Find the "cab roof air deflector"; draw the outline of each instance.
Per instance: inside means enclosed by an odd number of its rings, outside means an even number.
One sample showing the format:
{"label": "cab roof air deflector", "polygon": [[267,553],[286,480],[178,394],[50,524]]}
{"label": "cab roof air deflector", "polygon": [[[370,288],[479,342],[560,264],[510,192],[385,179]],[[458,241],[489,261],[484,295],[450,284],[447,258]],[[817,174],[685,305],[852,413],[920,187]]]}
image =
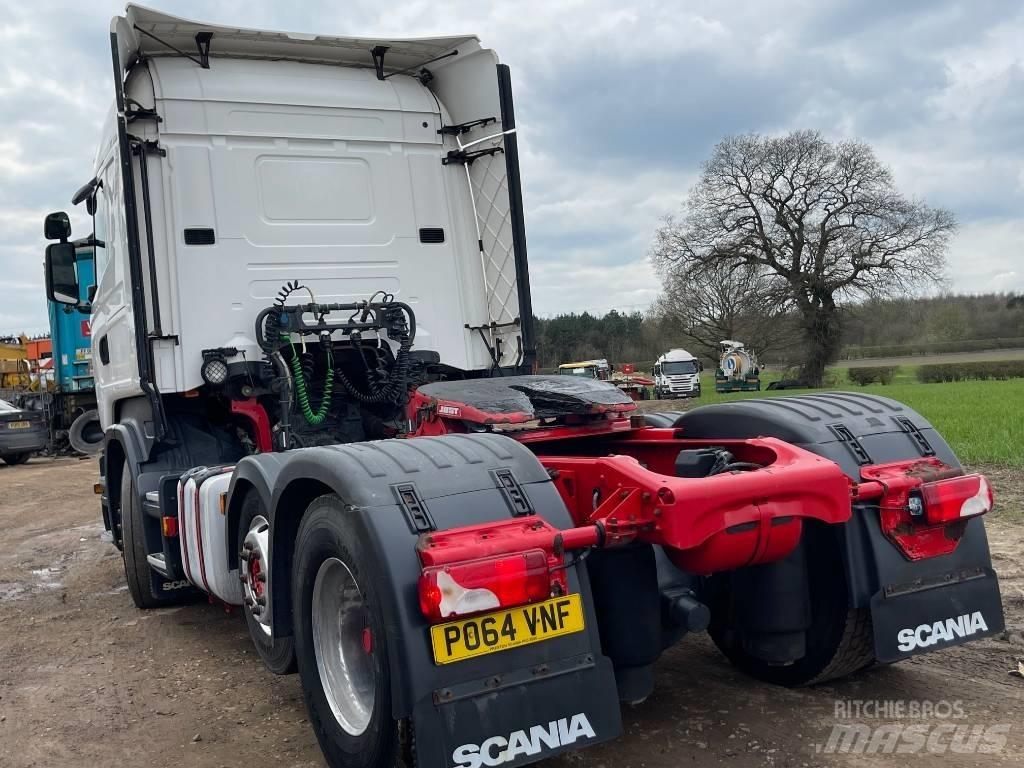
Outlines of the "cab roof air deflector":
{"label": "cab roof air deflector", "polygon": [[345,37],[251,29],[204,23],[180,18],[141,5],[129,4],[123,17],[114,17],[111,29],[119,38],[121,65],[127,69],[140,57],[183,55],[202,66],[212,57],[268,59],[341,65],[376,69],[381,80],[390,75],[415,71],[429,63],[461,53],[468,54],[481,48],[475,35],[429,38],[389,39]]}

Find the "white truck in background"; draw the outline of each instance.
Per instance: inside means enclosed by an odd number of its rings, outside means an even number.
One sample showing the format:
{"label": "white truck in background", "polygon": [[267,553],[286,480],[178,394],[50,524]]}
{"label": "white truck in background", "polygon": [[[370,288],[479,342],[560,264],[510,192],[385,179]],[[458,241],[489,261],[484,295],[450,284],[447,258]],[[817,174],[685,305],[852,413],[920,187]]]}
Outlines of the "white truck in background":
{"label": "white truck in background", "polygon": [[684,349],[675,348],[670,350],[658,358],[654,366],[655,399],[686,398],[695,398],[701,395],[700,373],[703,367],[699,359]]}

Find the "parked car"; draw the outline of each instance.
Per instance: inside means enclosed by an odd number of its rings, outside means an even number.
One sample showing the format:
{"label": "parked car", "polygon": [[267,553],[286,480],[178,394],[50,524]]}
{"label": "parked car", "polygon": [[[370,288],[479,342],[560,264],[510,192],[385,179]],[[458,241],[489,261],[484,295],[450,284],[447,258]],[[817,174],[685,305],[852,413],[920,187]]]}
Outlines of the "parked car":
{"label": "parked car", "polygon": [[44,412],[18,408],[6,401],[0,399],[0,457],[6,464],[13,465],[25,463],[33,453],[45,447],[48,436]]}

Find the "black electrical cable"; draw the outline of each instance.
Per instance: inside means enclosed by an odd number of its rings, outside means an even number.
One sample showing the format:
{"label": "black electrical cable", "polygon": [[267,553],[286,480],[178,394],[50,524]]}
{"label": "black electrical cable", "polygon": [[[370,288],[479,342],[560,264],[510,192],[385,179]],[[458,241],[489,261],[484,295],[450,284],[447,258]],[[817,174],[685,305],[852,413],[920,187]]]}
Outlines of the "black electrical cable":
{"label": "black electrical cable", "polygon": [[750,471],[763,468],[762,465],[751,462],[731,462],[718,467],[713,468],[709,475],[715,475],[727,472],[740,471]]}

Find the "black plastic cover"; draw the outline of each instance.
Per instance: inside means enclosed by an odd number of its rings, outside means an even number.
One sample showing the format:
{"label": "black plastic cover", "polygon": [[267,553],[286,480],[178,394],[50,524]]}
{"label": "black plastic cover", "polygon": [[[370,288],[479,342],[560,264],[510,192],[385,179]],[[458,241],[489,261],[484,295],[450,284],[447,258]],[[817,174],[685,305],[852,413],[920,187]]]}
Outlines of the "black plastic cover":
{"label": "black plastic cover", "polygon": [[720,449],[710,448],[702,448],[698,449],[688,449],[680,451],[675,460],[675,473],[677,477],[695,478],[708,476],[711,470],[718,460]]}
{"label": "black plastic cover", "polygon": [[215,230],[212,228],[186,228],[184,231],[184,241],[186,245],[212,245],[216,243]]}

